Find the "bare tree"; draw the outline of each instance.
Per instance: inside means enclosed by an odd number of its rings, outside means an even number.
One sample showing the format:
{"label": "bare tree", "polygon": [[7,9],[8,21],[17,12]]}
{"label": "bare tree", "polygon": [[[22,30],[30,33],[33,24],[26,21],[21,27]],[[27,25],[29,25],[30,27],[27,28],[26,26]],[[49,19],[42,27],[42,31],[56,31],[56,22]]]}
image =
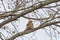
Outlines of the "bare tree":
{"label": "bare tree", "polygon": [[[0,6],[0,9],[3,9],[0,11],[0,20],[1,22],[0,22],[0,29],[1,29],[7,32],[7,35],[8,35],[7,38],[4,35],[2,35],[3,37],[1,39],[4,39],[4,40],[13,40],[16,39],[17,37],[21,37],[22,38],[22,40],[24,40],[22,36],[24,36],[25,34],[28,34],[32,32],[34,32],[40,29],[45,29],[46,27],[49,27],[50,30],[52,29],[55,34],[55,38],[56,38],[56,40],[57,40],[57,37],[56,37],[56,32],[59,34],[60,32],[59,31],[57,31],[57,28],[60,28],[60,24],[59,23],[60,23],[60,3],[59,2],[60,2],[60,0],[0,0],[1,4],[0,4],[1,6]],[[20,24],[21,23],[20,20],[21,20],[21,18],[24,18],[28,20],[29,23],[29,20],[32,20],[30,22],[34,22],[28,26],[31,26],[33,24],[35,26],[32,29],[29,30],[26,30],[26,29],[22,29],[23,31],[19,32],[18,27],[21,27],[20,25],[22,24]],[[52,37],[52,35],[50,35],[51,34],[51,31],[50,31],[50,34],[48,34],[48,32],[46,30],[45,31],[48,35]],[[34,24],[35,23],[37,22],[37,24]],[[24,21],[22,20],[22,22]],[[24,26],[26,26],[26,24]],[[12,28],[10,28],[11,26]],[[51,38],[51,40],[53,39]],[[3,33],[0,33],[3,34]],[[25,21],[25,20],[24,20]],[[24,23],[23,23],[24,24]],[[25,27],[24,27],[25,28]],[[55,31],[56,31],[56,32]],[[1,36],[0,37],[1,37]]]}

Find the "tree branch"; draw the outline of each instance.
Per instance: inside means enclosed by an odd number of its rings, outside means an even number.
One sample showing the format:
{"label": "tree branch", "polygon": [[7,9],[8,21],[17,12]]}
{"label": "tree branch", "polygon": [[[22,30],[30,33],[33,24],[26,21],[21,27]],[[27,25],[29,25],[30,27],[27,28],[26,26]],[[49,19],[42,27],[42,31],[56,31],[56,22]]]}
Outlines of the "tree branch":
{"label": "tree branch", "polygon": [[30,33],[42,28],[52,25],[54,25],[58,23],[60,23],[60,21],[49,21],[51,22],[47,22],[40,25],[38,27],[31,30],[23,31],[15,34],[10,38],[6,39],[9,40],[13,40],[17,37]]}
{"label": "tree branch", "polygon": [[32,7],[28,9],[22,11],[19,15],[12,18],[8,18],[10,19],[4,21],[1,23],[0,24],[0,28],[4,25],[10,22],[15,20],[20,17],[33,11],[37,9],[42,8],[42,7],[51,3],[57,2],[60,1],[60,0],[53,0],[46,2],[42,2],[37,5],[35,5]]}

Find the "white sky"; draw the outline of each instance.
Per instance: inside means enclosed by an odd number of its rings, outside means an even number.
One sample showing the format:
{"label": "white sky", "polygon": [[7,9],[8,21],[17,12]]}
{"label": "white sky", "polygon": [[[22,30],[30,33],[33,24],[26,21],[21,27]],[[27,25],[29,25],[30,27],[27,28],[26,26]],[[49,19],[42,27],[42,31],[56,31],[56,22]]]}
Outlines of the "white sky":
{"label": "white sky", "polygon": [[[49,35],[47,35],[44,29],[41,29],[31,33],[30,34],[27,34],[23,36],[22,37],[24,40],[51,40],[51,37],[49,37]],[[15,28],[17,28],[18,32],[24,31],[26,27],[26,25],[28,21],[27,19],[21,17],[21,18],[18,18],[19,20],[15,24],[19,26]],[[8,29],[4,30],[4,29],[0,29],[0,31],[6,38],[8,35],[10,36],[11,35],[6,32],[6,30],[11,31],[13,30],[14,31],[15,30],[14,27],[11,25],[11,23],[9,23],[7,25],[9,27],[9,30]],[[2,3],[0,2],[0,6],[1,8],[0,9],[1,11],[4,11],[4,9]],[[7,1],[5,0],[4,2],[5,2],[4,5],[5,5],[7,11],[9,11],[9,9],[7,8],[7,3],[6,2],[8,2],[8,0]],[[33,22],[35,26],[40,25],[38,24],[39,22],[35,22],[35,23]],[[46,28],[48,33],[50,33],[49,27]],[[39,10],[41,14],[44,14],[43,11],[39,9]],[[21,37],[16,38],[17,40],[22,40]],[[60,40],[60,38],[59,39],[60,35],[59,36],[57,36],[57,40]],[[53,37],[53,40],[56,40],[56,38],[55,37]],[[0,20],[0,22],[4,20]],[[55,4],[53,4],[54,6]],[[33,35],[35,33],[35,35]],[[31,38],[31,36],[33,37]],[[12,24],[14,24],[12,23]],[[39,12],[38,13],[39,13]],[[52,31],[52,30],[51,30]],[[54,34],[54,33],[53,34]],[[33,36],[32,35],[33,35]]]}

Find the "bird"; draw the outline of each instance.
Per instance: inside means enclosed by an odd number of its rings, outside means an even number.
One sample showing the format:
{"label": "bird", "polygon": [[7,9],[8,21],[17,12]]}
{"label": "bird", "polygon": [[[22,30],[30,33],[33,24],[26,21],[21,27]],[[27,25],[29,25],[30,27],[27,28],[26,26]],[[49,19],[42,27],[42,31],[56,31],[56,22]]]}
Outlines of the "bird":
{"label": "bird", "polygon": [[31,21],[30,19],[26,25],[26,29],[24,30],[29,30],[33,29],[33,25],[34,26],[32,22],[32,19]]}

